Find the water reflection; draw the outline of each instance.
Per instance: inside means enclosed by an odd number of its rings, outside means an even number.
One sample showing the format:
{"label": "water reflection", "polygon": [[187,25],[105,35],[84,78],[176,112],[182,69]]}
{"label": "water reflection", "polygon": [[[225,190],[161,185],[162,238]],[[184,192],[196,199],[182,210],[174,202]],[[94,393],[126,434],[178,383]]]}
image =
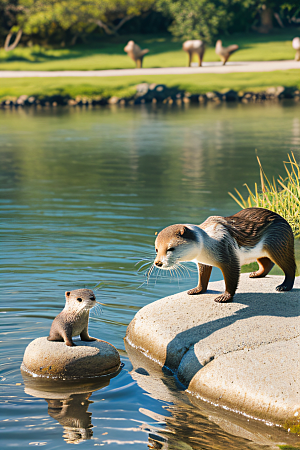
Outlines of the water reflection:
{"label": "water reflection", "polygon": [[[25,393],[33,397],[42,398],[48,403],[48,412],[49,416],[56,420],[63,428],[63,439],[69,444],[77,444],[83,441],[91,439],[93,435],[92,413],[88,412],[89,405],[93,402],[89,399],[92,393],[109,385],[112,376],[104,376],[93,382],[67,382],[63,381],[34,378],[22,371],[23,380],[25,385]],[[113,377],[118,375],[114,373]]]}
{"label": "water reflection", "polygon": [[161,370],[158,365],[130,346],[125,342],[126,349],[134,368],[131,372],[132,378],[136,380],[140,388],[144,389],[151,397],[169,403],[164,407],[166,415],[157,414],[146,408],[139,408],[141,412],[157,422],[157,426],[162,423],[166,424],[162,430],[154,426],[149,431],[149,447],[157,449],[180,450],[234,450],[238,449],[251,450],[274,449],[278,445],[295,445],[299,442],[297,436],[289,435],[282,429],[274,426],[268,426],[262,422],[251,420],[239,414],[217,407],[212,404],[203,401],[193,396],[187,396],[182,386],[174,378]]}
{"label": "water reflection", "polygon": [[[44,421],[48,398],[51,411],[57,406],[58,417],[71,410],[76,398],[68,405],[63,397],[29,397],[15,384],[22,381],[19,369],[26,346],[35,338],[48,335],[52,320],[62,310],[65,290],[85,287],[92,289],[102,281],[97,297],[104,305],[102,316],[92,315],[89,326],[91,335],[99,335],[119,349],[123,349],[123,339],[128,325],[137,310],[150,302],[194,286],[198,280],[196,271],[178,279],[153,275],[148,283],[141,285],[145,279],[134,264],[145,256],[153,260],[155,232],[172,223],[201,223],[210,215],[231,215],[239,209],[228,195],[236,187],[241,190],[244,182],[253,187],[259,176],[255,153],[256,148],[268,177],[284,175],[283,161],[292,150],[299,161],[299,105],[282,102],[276,104],[250,105],[209,105],[199,108],[142,107],[121,109],[104,109],[0,110],[0,151],[1,254],[3,258],[1,292],[0,321],[2,396],[1,412],[3,416],[1,446],[9,449],[17,442],[24,447],[31,442],[47,442],[50,448],[62,448],[60,427],[49,414]],[[224,424],[224,416],[215,418],[212,432],[201,427],[211,413],[199,417],[196,407],[193,421],[191,410],[182,407],[182,417],[174,411],[181,408],[179,398],[167,391],[174,408],[155,398],[157,383],[150,389],[153,377],[132,371],[133,379],[124,369],[105,389],[85,391],[85,425],[89,424],[87,416],[91,411],[93,428],[86,427],[86,436],[93,430],[93,438],[81,442],[82,449],[101,444],[130,449],[133,441],[135,450],[145,449],[151,440],[159,445],[194,446],[185,421],[190,420],[195,430],[200,430],[209,449],[209,435],[220,431],[216,424]],[[217,270],[212,273],[212,282],[223,276]],[[239,443],[236,448],[248,448]],[[176,444],[175,434],[181,437]],[[300,244],[297,256],[300,261]],[[184,437],[179,428],[185,429]]]}

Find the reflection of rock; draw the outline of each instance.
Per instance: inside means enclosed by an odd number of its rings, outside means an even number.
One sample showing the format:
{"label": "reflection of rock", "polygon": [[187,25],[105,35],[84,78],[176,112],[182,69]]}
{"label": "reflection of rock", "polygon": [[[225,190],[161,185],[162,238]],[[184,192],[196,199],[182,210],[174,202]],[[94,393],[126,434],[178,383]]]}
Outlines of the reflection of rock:
{"label": "reflection of rock", "polygon": [[74,339],[76,346],[72,347],[68,347],[64,342],[48,341],[46,337],[33,340],[27,347],[25,351],[21,368],[25,372],[32,375],[43,377],[49,377],[63,379],[73,379],[95,377],[116,372],[120,367],[120,358],[117,349],[107,342],[100,340],[89,342]]}
{"label": "reflection of rock", "polygon": [[198,296],[190,296],[183,292],[154,302],[142,308],[136,315],[127,329],[126,339],[129,344],[139,349],[161,366],[170,369],[190,392],[224,407],[239,411],[264,420],[283,425],[288,421],[298,421],[300,416],[299,378],[300,374],[297,368],[300,347],[299,330],[299,298],[300,277],[296,278],[293,291],[281,293],[275,291],[276,283],[281,283],[282,277],[274,276],[254,280],[248,278],[248,274],[241,274],[239,287],[234,302],[227,305],[218,305],[213,300],[217,292],[224,290],[223,281],[210,283],[208,288],[214,290]]}
{"label": "reflection of rock", "polygon": [[152,426],[149,431],[149,441],[154,449],[183,450],[201,450],[205,449],[224,450],[235,450],[239,448],[244,450],[257,449],[255,450],[278,449],[278,445],[295,445],[298,441],[296,436],[290,435],[280,428],[267,426],[264,422],[250,420],[246,417],[228,410],[225,410],[194,396],[188,395],[177,385],[174,377],[170,376],[170,373],[164,371],[153,361],[136,349],[132,347],[125,342],[126,349],[133,366],[131,375],[142,389],[149,393],[153,398],[168,402],[170,406],[165,407],[166,412],[164,416],[155,413],[145,408],[139,408],[141,412],[156,422],[157,426]]}
{"label": "reflection of rock", "polygon": [[133,40],[130,40],[125,47],[124,50],[128,55],[136,64],[137,68],[141,68],[142,66],[144,56],[150,51],[147,49],[142,50]]}
{"label": "reflection of rock", "polygon": [[193,55],[197,55],[197,56],[199,60],[199,66],[202,66],[202,63],[205,50],[205,46],[203,41],[199,40],[188,40],[183,43],[183,50],[187,52],[189,56],[189,61],[188,66],[191,66]]}
{"label": "reflection of rock", "polygon": [[23,379],[25,384],[25,393],[34,397],[44,398],[48,404],[48,414],[63,426],[64,430],[63,436],[66,442],[75,444],[85,440],[91,439],[93,434],[92,429],[93,426],[91,420],[92,414],[87,411],[90,403],[89,397],[93,392],[109,385],[111,376],[104,376],[95,381],[89,381],[83,384],[78,382],[54,380],[42,378],[35,378],[22,372]]}
{"label": "reflection of rock", "polygon": [[238,50],[238,45],[234,44],[227,47],[223,47],[222,45],[222,41],[220,40],[219,39],[216,43],[215,51],[216,53],[220,58],[223,63],[223,65],[225,65],[232,53],[233,53]]}
{"label": "reflection of rock", "polygon": [[295,37],[292,42],[292,45],[295,50],[296,50],[295,59],[296,61],[300,61],[300,39],[299,37]]}

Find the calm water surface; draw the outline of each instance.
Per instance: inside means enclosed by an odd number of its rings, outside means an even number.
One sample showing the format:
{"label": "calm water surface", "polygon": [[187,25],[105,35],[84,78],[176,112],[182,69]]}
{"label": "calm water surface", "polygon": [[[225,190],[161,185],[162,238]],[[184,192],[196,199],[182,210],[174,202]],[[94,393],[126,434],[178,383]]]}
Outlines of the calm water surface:
{"label": "calm water surface", "polygon": [[[136,371],[126,354],[123,340],[127,325],[141,307],[161,297],[195,286],[197,275],[193,270],[189,276],[177,278],[154,273],[148,283],[143,272],[138,270],[144,258],[153,259],[155,232],[172,223],[200,223],[210,215],[229,215],[240,210],[227,193],[247,183],[252,187],[258,179],[256,149],[268,176],[284,175],[283,161],[291,150],[300,160],[300,107],[296,104],[282,102],[278,104],[213,106],[186,109],[141,107],[126,109],[0,111],[1,181],[1,306],[0,313],[1,351],[1,448],[41,446],[51,449],[69,448],[79,441],[82,448],[103,447],[141,450],[148,448],[201,449],[270,449],[270,439],[276,442],[287,442],[289,438],[286,432],[261,424],[256,424],[259,438],[255,439],[235,425],[235,416],[229,417],[225,411],[207,411],[204,406],[189,400],[168,374],[157,374],[156,384],[144,379],[142,371]],[[96,311],[91,314],[90,334],[109,341],[121,351],[124,366],[118,376],[80,392],[74,390],[73,395],[59,394],[46,398],[29,389],[24,390],[24,383],[19,369],[26,346],[35,338],[48,335],[51,322],[64,306],[64,291],[83,287],[96,289],[98,300],[105,304],[102,313]],[[216,268],[211,280],[221,279],[221,274]]]}

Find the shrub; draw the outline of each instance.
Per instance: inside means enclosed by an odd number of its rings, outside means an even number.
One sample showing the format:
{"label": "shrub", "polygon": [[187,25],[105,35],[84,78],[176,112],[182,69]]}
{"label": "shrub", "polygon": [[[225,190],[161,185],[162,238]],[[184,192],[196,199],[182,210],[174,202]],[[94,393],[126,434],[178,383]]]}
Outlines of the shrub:
{"label": "shrub", "polygon": [[269,209],[279,214],[287,220],[291,226],[294,234],[296,238],[300,238],[300,167],[297,163],[294,155],[291,151],[291,157],[289,154],[288,157],[289,161],[283,163],[287,174],[287,178],[279,177],[276,184],[275,178],[271,183],[268,179],[262,167],[262,165],[258,157],[257,158],[260,170],[260,180],[261,186],[259,191],[257,183],[255,183],[254,193],[252,192],[247,184],[245,184],[249,195],[247,199],[244,198],[236,188],[235,190],[238,195],[238,198],[229,192],[229,194],[242,208],[253,207],[260,207]]}

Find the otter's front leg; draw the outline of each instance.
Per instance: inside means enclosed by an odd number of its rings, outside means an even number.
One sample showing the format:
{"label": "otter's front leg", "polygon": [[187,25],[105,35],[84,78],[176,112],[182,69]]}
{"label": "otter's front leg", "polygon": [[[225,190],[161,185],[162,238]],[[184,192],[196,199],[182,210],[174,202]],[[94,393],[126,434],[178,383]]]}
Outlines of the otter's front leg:
{"label": "otter's front leg", "polygon": [[222,271],[225,283],[225,292],[221,295],[215,298],[214,301],[220,303],[231,302],[236,291],[238,285],[240,273],[240,266],[238,260],[231,258],[226,263],[223,263],[222,267],[220,266],[221,271]]}
{"label": "otter's front leg", "polygon": [[198,263],[198,284],[196,288],[189,290],[187,293],[190,295],[194,295],[206,293],[208,284],[212,269],[212,266],[210,266]]}
{"label": "otter's front leg", "polygon": [[88,327],[87,327],[80,333],[80,337],[82,341],[94,341],[98,339],[89,336],[88,331]]}

